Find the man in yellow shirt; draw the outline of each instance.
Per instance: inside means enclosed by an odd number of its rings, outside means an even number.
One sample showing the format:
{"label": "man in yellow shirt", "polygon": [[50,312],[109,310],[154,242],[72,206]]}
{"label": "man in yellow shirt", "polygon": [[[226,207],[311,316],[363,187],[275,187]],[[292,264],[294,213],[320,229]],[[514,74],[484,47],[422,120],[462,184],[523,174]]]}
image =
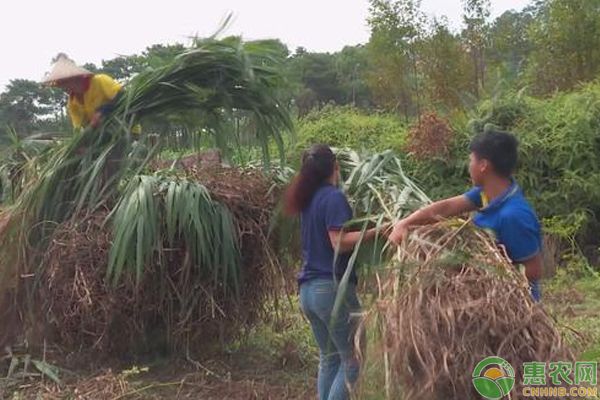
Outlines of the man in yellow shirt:
{"label": "man in yellow shirt", "polygon": [[74,128],[79,129],[88,126],[97,127],[104,116],[111,111],[117,97],[121,92],[122,86],[108,75],[104,74],[95,74],[77,65],[63,53],[59,54],[51,72],[47,74],[42,83],[48,85],[61,88],[67,92],[69,96],[67,106],[68,111]]}
{"label": "man in yellow shirt", "polygon": [[[124,92],[122,86],[107,74],[95,74],[77,65],[62,52],[58,57],[52,69],[45,77],[42,82],[43,84],[60,88],[66,91],[69,96],[67,104],[67,109],[74,129],[82,129],[88,126],[95,128],[100,124],[103,118],[113,109],[118,97]],[[107,156],[105,167],[102,178],[106,181],[115,174],[124,157],[124,146],[116,146]],[[138,123],[130,131],[135,137],[141,133],[141,127]],[[86,152],[87,148],[80,148],[77,153],[82,154]]]}

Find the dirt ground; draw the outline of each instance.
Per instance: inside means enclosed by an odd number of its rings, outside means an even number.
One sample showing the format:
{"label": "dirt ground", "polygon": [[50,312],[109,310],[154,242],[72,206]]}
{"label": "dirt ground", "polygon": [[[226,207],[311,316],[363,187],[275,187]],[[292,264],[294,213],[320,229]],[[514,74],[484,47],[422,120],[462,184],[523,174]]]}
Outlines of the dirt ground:
{"label": "dirt ground", "polygon": [[23,373],[23,364],[19,365],[13,378],[0,380],[0,399],[88,399],[93,400],[142,399],[310,399],[315,383],[316,365],[309,367],[294,354],[283,354],[279,357],[253,350],[240,349],[231,354],[223,353],[201,361],[178,359],[155,360],[148,363],[137,363],[128,367],[115,364],[111,368],[86,372],[82,371],[72,372],[65,369],[61,371],[60,385],[55,383],[47,377],[41,378],[38,370],[31,364],[28,369],[33,372]]}
{"label": "dirt ground", "polygon": [[[242,338],[219,349],[207,350],[208,354],[194,359],[184,356],[173,357],[151,356],[136,360],[105,360],[97,356],[65,354],[49,347],[44,353],[45,366],[51,370],[44,375],[38,366],[42,357],[29,356],[24,350],[10,349],[12,353],[0,358],[0,399],[18,400],[23,399],[74,399],[78,400],[157,399],[313,399],[316,388],[317,354],[308,325],[302,318],[298,309],[290,302],[283,311],[285,317],[256,326],[247,332]],[[60,383],[53,382],[51,378],[53,370]]]}

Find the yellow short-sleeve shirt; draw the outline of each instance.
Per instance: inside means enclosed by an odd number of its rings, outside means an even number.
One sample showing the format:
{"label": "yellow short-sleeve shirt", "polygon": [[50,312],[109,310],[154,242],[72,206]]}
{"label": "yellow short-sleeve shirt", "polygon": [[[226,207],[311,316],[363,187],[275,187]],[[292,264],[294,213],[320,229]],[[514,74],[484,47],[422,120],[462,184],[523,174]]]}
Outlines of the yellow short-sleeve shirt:
{"label": "yellow short-sleeve shirt", "polygon": [[121,85],[109,76],[104,74],[96,74],[91,77],[88,88],[83,95],[83,103],[76,96],[70,95],[68,100],[67,107],[72,123],[75,128],[81,128],[88,125],[99,108],[113,100],[122,87]]}

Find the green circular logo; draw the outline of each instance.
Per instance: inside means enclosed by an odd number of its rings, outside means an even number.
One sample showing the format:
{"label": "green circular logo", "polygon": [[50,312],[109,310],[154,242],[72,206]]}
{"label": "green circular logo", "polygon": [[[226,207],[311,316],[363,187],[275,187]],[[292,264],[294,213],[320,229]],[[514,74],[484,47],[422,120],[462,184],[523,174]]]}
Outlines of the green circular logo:
{"label": "green circular logo", "polygon": [[515,375],[514,370],[510,364],[505,360],[499,357],[492,356],[484,359],[475,366],[472,376],[474,387],[480,395],[489,400],[497,400],[508,395],[513,388],[515,383]]}

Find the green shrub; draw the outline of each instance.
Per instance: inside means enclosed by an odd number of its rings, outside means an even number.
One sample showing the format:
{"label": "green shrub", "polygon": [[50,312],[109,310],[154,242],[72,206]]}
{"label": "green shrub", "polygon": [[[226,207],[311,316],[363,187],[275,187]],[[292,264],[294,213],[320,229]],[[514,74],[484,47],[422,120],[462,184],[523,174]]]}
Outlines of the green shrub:
{"label": "green shrub", "polygon": [[480,117],[472,126],[480,127],[488,122],[515,133],[520,141],[520,164],[517,177],[542,217],[560,216],[567,217],[574,213],[588,216],[587,221],[580,226],[580,234],[597,225],[597,216],[600,211],[600,84],[594,83],[583,87],[577,91],[569,93],[561,93],[546,100],[542,100],[510,94],[492,104],[486,105],[485,111],[480,108]]}
{"label": "green shrub", "polygon": [[397,116],[385,114],[369,114],[352,107],[342,107],[328,106],[320,110],[313,112],[298,121],[297,126],[298,141],[291,151],[296,155],[304,149],[315,143],[323,143],[335,147],[347,147],[359,151],[379,152],[389,149],[402,153],[407,131],[406,127]]}
{"label": "green shrub", "polygon": [[483,101],[471,114],[471,120],[467,121],[461,113],[451,118],[451,124],[456,134],[447,160],[431,159],[417,162],[408,159],[407,171],[435,199],[459,193],[467,188],[469,181],[467,169],[468,144],[473,135],[482,131],[487,124],[513,132],[520,140],[520,161],[516,177],[541,218],[557,217],[565,221],[577,219],[576,233],[580,240],[589,241],[599,224],[597,217],[600,212],[600,83],[585,86],[574,92],[558,94],[552,98],[541,100],[511,92],[495,99]]}

